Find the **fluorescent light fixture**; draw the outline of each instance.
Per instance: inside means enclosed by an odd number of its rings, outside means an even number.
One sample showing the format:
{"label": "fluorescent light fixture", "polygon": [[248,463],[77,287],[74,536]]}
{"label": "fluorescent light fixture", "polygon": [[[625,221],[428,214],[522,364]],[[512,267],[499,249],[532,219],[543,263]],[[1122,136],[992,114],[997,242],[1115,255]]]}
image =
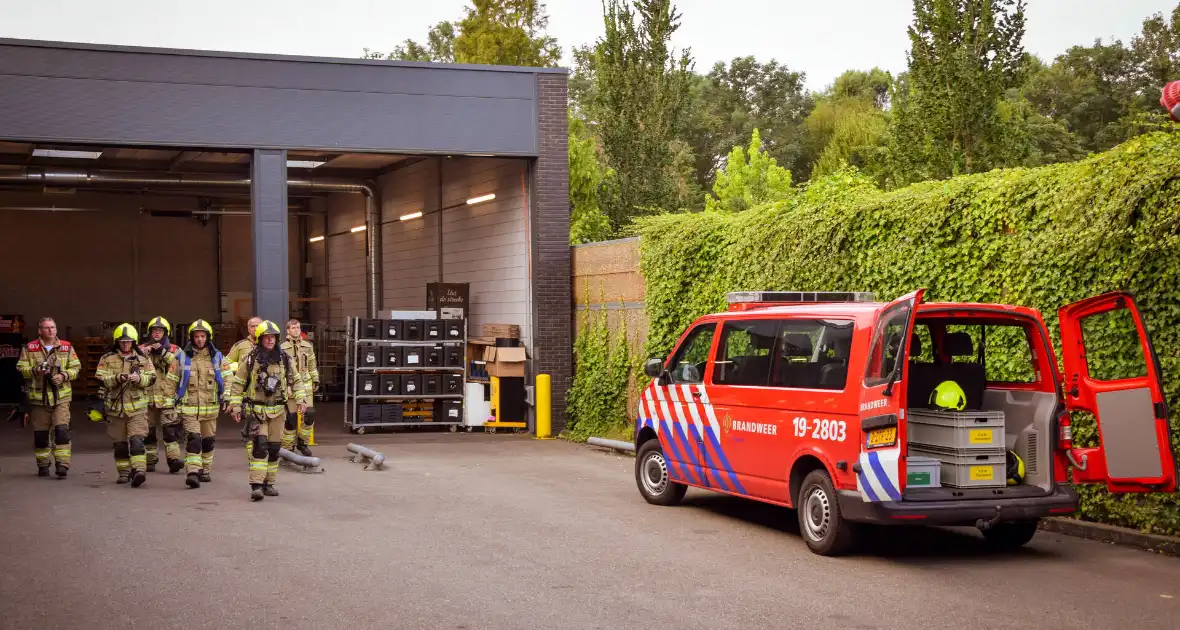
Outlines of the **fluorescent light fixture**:
{"label": "fluorescent light fixture", "polygon": [[290,168],[312,169],[325,164],[328,160],[288,160],[285,165]]}
{"label": "fluorescent light fixture", "polygon": [[469,199],[465,202],[469,205],[477,204],[495,199],[496,196],[493,192],[488,194]]}
{"label": "fluorescent light fixture", "polygon": [[75,159],[97,159],[102,155],[102,151],[55,150],[45,149],[34,149],[32,156],[37,157]]}
{"label": "fluorescent light fixture", "polygon": [[325,240],[325,236],[320,235],[322,236],[319,236],[313,237],[309,239],[309,242],[313,243],[318,242]]}
{"label": "fluorescent light fixture", "polygon": [[365,225],[355,227],[351,228],[350,232],[355,233],[365,231],[368,227]]}
{"label": "fluorescent light fixture", "polygon": [[402,221],[406,221],[422,217],[424,212],[418,211],[413,213],[402,215],[398,218]]}

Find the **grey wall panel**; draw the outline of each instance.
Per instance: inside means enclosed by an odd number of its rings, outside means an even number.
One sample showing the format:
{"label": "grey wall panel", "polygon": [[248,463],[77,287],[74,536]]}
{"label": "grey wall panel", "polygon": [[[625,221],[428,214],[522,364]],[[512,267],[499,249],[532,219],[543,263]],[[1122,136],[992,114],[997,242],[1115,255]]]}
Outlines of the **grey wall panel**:
{"label": "grey wall panel", "polygon": [[[384,309],[420,310],[425,307],[425,284],[438,280],[438,214],[431,212],[438,208],[438,158],[423,161],[385,175],[379,181],[382,204]],[[420,211],[427,213],[421,218],[401,222],[398,217]]]}
{"label": "grey wall panel", "polygon": [[330,195],[328,199],[328,234],[346,233],[326,239],[328,280],[331,296],[340,298],[339,308],[333,311],[333,325],[343,325],[345,316],[364,316],[366,311],[366,245],[364,232],[347,234],[350,228],[364,224],[364,199],[362,195],[340,193]]}
{"label": "grey wall panel", "polygon": [[538,147],[533,73],[401,67],[390,65],[287,61],[32,47],[0,43],[0,137],[12,140],[254,148],[308,148],[425,153],[535,155]]}
{"label": "grey wall panel", "polygon": [[289,244],[290,237],[288,215],[286,152],[281,150],[255,150],[251,162],[251,211],[254,260],[253,287],[253,304],[257,315],[281,325],[289,316],[290,273]]}

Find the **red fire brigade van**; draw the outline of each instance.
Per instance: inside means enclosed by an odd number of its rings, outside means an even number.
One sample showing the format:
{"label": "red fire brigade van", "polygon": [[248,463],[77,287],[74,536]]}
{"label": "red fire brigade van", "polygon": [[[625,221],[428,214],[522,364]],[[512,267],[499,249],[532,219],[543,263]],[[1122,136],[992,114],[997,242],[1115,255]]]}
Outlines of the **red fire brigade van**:
{"label": "red fire brigade van", "polygon": [[[922,303],[922,289],[889,303],[875,302],[871,294],[808,292],[731,292],[728,312],[703,316],[684,332],[668,360],[649,359],[644,370],[654,380],[641,395],[636,432],[636,481],[643,498],[656,505],[674,505],[691,486],[795,508],[804,540],[813,552],[830,556],[850,549],[855,523],[974,525],[996,546],[1020,546],[1032,539],[1040,517],[1075,513],[1079,501],[1072,483],[1103,483],[1113,492],[1172,492],[1176,487],[1176,470],[1158,360],[1134,300],[1126,293],[1107,293],[1060,308],[1062,372],[1040,313],[1034,309],[996,304]],[[932,408],[934,389],[946,381],[955,381],[966,398],[961,413]],[[1074,447],[1070,423],[1087,413],[1097,424],[1099,446]],[[1024,470],[1010,475],[1010,453],[1022,461]]]}

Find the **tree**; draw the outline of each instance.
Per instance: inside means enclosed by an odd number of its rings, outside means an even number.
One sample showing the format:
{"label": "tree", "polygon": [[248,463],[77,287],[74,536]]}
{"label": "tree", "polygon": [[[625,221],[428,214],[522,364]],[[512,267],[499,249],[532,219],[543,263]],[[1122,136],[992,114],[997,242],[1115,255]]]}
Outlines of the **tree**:
{"label": "tree", "polygon": [[1078,144],[1086,151],[1100,151],[1108,149],[1121,141],[1116,123],[1129,113],[1133,98],[1131,53],[1118,39],[1106,45],[1102,40],[1096,40],[1092,46],[1075,46],[1058,56],[1052,65],[1046,66],[1034,58],[1027,62],[1027,82],[1021,91],[1039,114],[1058,123],[1077,137]]}
{"label": "tree", "polygon": [[604,206],[614,231],[626,226],[635,215],[679,208],[688,198],[682,195],[686,188],[678,175],[677,162],[683,162],[683,148],[673,147],[683,127],[687,108],[692,64],[688,50],[676,55],[670,44],[671,37],[678,27],[679,15],[668,0],[604,0],[605,34],[596,42],[594,50],[594,85],[589,117],[597,123],[596,129],[609,165],[617,175],[617,185]]}
{"label": "tree", "polygon": [[543,34],[549,22],[543,5],[537,0],[473,0],[474,8],[466,8],[466,16],[458,23],[459,35],[454,41],[454,56],[457,63],[469,63],[545,67],[556,66],[562,55],[554,37]]}
{"label": "tree", "polygon": [[905,180],[939,179],[958,174],[985,171],[997,164],[1002,131],[998,113],[999,101],[1008,88],[1019,84],[1023,60],[1024,0],[914,0],[914,21],[909,30],[911,49],[908,55],[909,93],[894,106],[895,123],[891,151],[897,162],[898,175]]}
{"label": "tree", "polygon": [[850,70],[842,74],[819,96],[817,104],[805,121],[808,143],[808,155],[813,161],[810,177],[828,175],[841,169],[847,164],[870,176],[881,177],[884,170],[885,145],[888,141],[890,116],[886,109],[889,105],[893,82],[892,74],[877,68],[868,71]]}
{"label": "tree", "polygon": [[753,129],[748,151],[740,145],[734,147],[727,157],[724,169],[718,173],[710,195],[706,199],[704,208],[708,211],[723,211],[732,212],[743,211],[764,203],[785,198],[793,194],[790,171],[780,166],[764,149],[758,129]]}
{"label": "tree", "polygon": [[599,200],[605,186],[613,177],[613,173],[602,164],[598,156],[594,138],[588,133],[583,122],[570,114],[569,119],[569,160],[571,215],[570,226],[570,243],[577,244],[609,239],[612,233],[609,220],[603,211]]}
{"label": "tree", "polygon": [[760,62],[749,56],[716,63],[707,76],[695,80],[692,87],[692,106],[684,136],[696,155],[696,178],[702,188],[708,188],[730,149],[745,142],[755,128],[759,129],[764,142],[764,150],[781,164],[804,173],[808,170],[803,122],[813,106],[813,98],[804,90],[805,74],[793,71],[775,60]]}
{"label": "tree", "polygon": [[537,0],[472,0],[473,6],[465,7],[465,16],[457,22],[443,21],[429,30],[426,45],[407,39],[390,53],[386,54],[364,49],[365,58],[454,63],[555,67],[560,59],[560,50],[554,38],[544,33],[548,23],[545,6]]}

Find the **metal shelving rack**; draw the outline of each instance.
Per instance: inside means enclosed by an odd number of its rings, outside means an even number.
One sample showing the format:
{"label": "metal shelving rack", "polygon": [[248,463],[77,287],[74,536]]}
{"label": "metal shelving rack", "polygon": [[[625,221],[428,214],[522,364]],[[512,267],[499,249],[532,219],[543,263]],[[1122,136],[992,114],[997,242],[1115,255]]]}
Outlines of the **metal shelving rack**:
{"label": "metal shelving rack", "polygon": [[[364,338],[360,335],[363,318],[349,316],[347,320],[345,347],[344,392],[344,423],[351,433],[363,434],[368,428],[423,426],[448,426],[451,432],[456,432],[463,423],[462,419],[456,422],[433,421],[372,422],[361,424],[357,422],[357,408],[359,401],[383,402],[403,402],[410,401],[433,402],[439,400],[463,400],[467,381],[466,351],[467,322],[464,318],[462,338],[457,340],[421,341],[391,340]],[[388,395],[357,394],[358,373],[397,374],[417,374],[432,373],[461,375],[460,394],[456,395],[440,394]],[[439,347],[460,347],[464,365],[451,367],[440,366],[411,368],[359,367],[357,363],[361,344],[368,346]]]}

